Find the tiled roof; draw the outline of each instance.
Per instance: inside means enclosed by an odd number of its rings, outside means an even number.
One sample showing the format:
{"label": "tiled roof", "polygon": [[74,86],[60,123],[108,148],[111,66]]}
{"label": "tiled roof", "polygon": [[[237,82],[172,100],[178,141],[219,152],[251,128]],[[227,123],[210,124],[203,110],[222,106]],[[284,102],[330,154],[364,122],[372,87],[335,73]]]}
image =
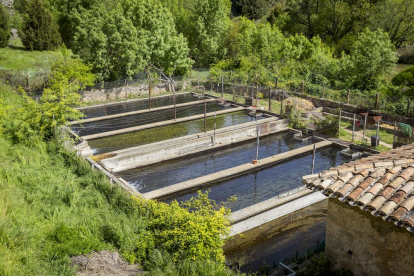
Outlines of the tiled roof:
{"label": "tiled roof", "polygon": [[412,144],[375,155],[350,162],[337,167],[331,168],[318,174],[303,176],[303,182],[308,188],[319,190],[328,197],[335,197],[342,201],[347,203],[352,206],[357,206],[364,210],[368,211],[375,216],[380,216],[387,221],[394,222],[397,227],[406,227],[410,232],[414,232],[414,144]]}

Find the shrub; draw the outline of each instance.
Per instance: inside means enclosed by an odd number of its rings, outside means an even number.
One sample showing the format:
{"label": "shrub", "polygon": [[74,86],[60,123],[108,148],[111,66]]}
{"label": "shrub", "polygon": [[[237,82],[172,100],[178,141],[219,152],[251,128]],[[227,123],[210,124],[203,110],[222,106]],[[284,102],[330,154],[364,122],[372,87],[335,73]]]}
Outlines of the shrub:
{"label": "shrub", "polygon": [[23,44],[27,49],[32,51],[35,50],[43,51],[46,50],[53,50],[61,45],[61,38],[58,29],[58,25],[53,19],[51,14],[44,6],[41,0],[34,0],[29,2],[27,10],[27,14],[25,14],[22,32],[20,34]]}
{"label": "shrub", "polygon": [[10,19],[9,14],[4,5],[0,5],[0,47],[5,47],[7,46],[11,35],[10,28]]}

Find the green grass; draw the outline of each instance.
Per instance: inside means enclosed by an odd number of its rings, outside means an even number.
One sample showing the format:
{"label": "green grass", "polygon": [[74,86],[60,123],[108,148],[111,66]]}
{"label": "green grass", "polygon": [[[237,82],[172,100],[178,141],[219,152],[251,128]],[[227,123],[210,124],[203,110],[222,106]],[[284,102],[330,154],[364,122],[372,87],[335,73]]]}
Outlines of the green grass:
{"label": "green grass", "polygon": [[0,48],[0,70],[10,70],[15,71],[32,76],[38,74],[49,73],[51,66],[54,62],[60,58],[62,58],[62,54],[58,51],[29,51],[24,49],[21,44],[20,39],[15,39],[17,40],[13,40],[13,44],[17,46],[10,47]]}
{"label": "green grass", "polygon": [[[393,144],[393,134],[388,133],[382,130],[379,131],[380,140],[388,144]],[[368,130],[367,132],[366,130],[366,135],[369,137],[373,136],[371,135],[376,135],[376,130]]]}
{"label": "green grass", "polygon": [[[350,142],[352,141],[352,134],[348,132],[341,128],[340,131],[340,135],[339,139]],[[382,145],[377,146],[379,147],[372,147],[372,148],[381,152],[390,150],[392,148]],[[354,136],[354,143],[356,144],[363,145],[363,143],[362,138],[358,136]],[[366,147],[370,147],[370,138],[367,138],[371,136],[369,136],[367,135],[365,139],[365,145]],[[342,123],[341,121],[341,125],[342,127]],[[392,145],[392,140],[391,143]]]}
{"label": "green grass", "polygon": [[[206,275],[203,271],[217,271],[217,275],[231,275],[223,266],[222,240],[221,236],[227,233],[228,220],[224,210],[217,211],[205,208],[206,194],[202,200],[203,204],[193,201],[197,206],[197,210],[192,212],[174,203],[170,205],[154,201],[145,201],[139,198],[134,198],[124,190],[116,186],[112,187],[105,175],[97,170],[92,170],[90,164],[76,156],[75,152],[64,149],[53,141],[32,141],[28,147],[23,143],[12,142],[14,127],[25,124],[18,115],[26,111],[17,109],[23,105],[24,100],[4,84],[0,84],[0,260],[0,275],[74,275],[75,268],[71,266],[71,256],[103,250],[118,250],[127,261],[141,263],[150,273],[157,268],[151,266],[151,256],[157,252],[165,251],[164,257],[172,256],[175,261],[169,261],[169,267],[174,266],[176,273],[169,275]],[[198,260],[198,264],[191,264],[192,259]],[[189,207],[195,210],[194,205]]]}

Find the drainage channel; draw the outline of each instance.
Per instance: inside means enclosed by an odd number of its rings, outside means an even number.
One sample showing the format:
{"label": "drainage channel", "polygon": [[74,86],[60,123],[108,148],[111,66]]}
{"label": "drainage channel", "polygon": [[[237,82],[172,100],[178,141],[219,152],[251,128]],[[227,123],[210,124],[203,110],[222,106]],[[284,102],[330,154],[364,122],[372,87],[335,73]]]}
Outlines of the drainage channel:
{"label": "drainage channel", "polygon": [[[96,106],[79,108],[80,111],[84,112],[87,119],[128,112],[149,109],[149,99],[139,99],[137,100],[133,100],[116,103],[105,104]],[[174,96],[169,95],[167,96],[161,96],[155,97],[151,99],[151,108],[156,108],[175,104],[174,103]],[[189,93],[181,93],[176,95],[176,104],[187,103],[187,102],[196,101],[203,98],[201,95],[200,99],[197,94]]]}
{"label": "drainage channel", "polygon": [[[120,172],[117,175],[127,181],[136,188],[139,192],[144,193],[203,176],[250,162],[255,158],[256,150],[256,139],[247,142],[236,144],[232,144],[225,149],[211,152],[204,154],[158,163],[153,165]],[[293,137],[294,132],[288,131],[265,136],[260,139],[259,148],[259,157],[264,158],[307,145],[312,144],[312,140],[299,141]]]}
{"label": "drainage channel", "polygon": [[[189,135],[204,132],[204,117],[203,119],[199,119],[161,126],[154,128],[150,128],[137,131],[104,137],[96,139],[88,140],[88,144],[94,152],[94,154],[99,154],[138,146],[157,142]],[[241,111],[233,112],[217,115],[216,120],[214,116],[206,118],[207,131],[213,130],[216,121],[216,129],[227,127],[240,124],[267,118],[263,116],[259,117],[256,117],[249,116],[249,112],[246,109]]]}
{"label": "drainage channel", "polygon": [[[210,186],[202,189],[202,191],[209,191],[209,198],[214,200],[218,203],[226,202],[231,196],[237,196],[237,202],[225,203],[233,212],[261,202],[298,187],[302,186],[302,176],[311,173],[312,154],[306,154],[306,155],[289,160],[264,169],[222,182],[217,182]],[[341,148],[333,146],[317,149],[314,173],[337,166],[349,161],[350,159],[340,154]],[[181,202],[186,201],[198,194],[193,190],[190,192],[162,200],[165,202],[170,202],[174,200]]]}
{"label": "drainage channel", "polygon": [[[71,129],[80,136],[91,135],[103,132],[118,130],[124,128],[138,126],[169,120],[173,120],[175,117],[175,110],[173,108],[148,112],[116,118],[78,124],[72,125]],[[203,103],[176,108],[176,112],[177,118],[182,118],[196,115],[203,114],[206,106],[206,113],[233,108],[234,106],[225,107],[215,102],[207,102],[205,107]]]}

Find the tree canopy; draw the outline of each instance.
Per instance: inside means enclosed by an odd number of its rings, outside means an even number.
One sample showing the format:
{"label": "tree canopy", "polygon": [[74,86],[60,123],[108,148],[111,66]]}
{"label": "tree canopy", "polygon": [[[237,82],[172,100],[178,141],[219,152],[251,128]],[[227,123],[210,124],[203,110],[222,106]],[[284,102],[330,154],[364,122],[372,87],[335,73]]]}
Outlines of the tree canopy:
{"label": "tree canopy", "polygon": [[10,24],[10,20],[8,12],[4,6],[2,5],[0,5],[0,47],[5,47],[7,46],[11,35]]}

